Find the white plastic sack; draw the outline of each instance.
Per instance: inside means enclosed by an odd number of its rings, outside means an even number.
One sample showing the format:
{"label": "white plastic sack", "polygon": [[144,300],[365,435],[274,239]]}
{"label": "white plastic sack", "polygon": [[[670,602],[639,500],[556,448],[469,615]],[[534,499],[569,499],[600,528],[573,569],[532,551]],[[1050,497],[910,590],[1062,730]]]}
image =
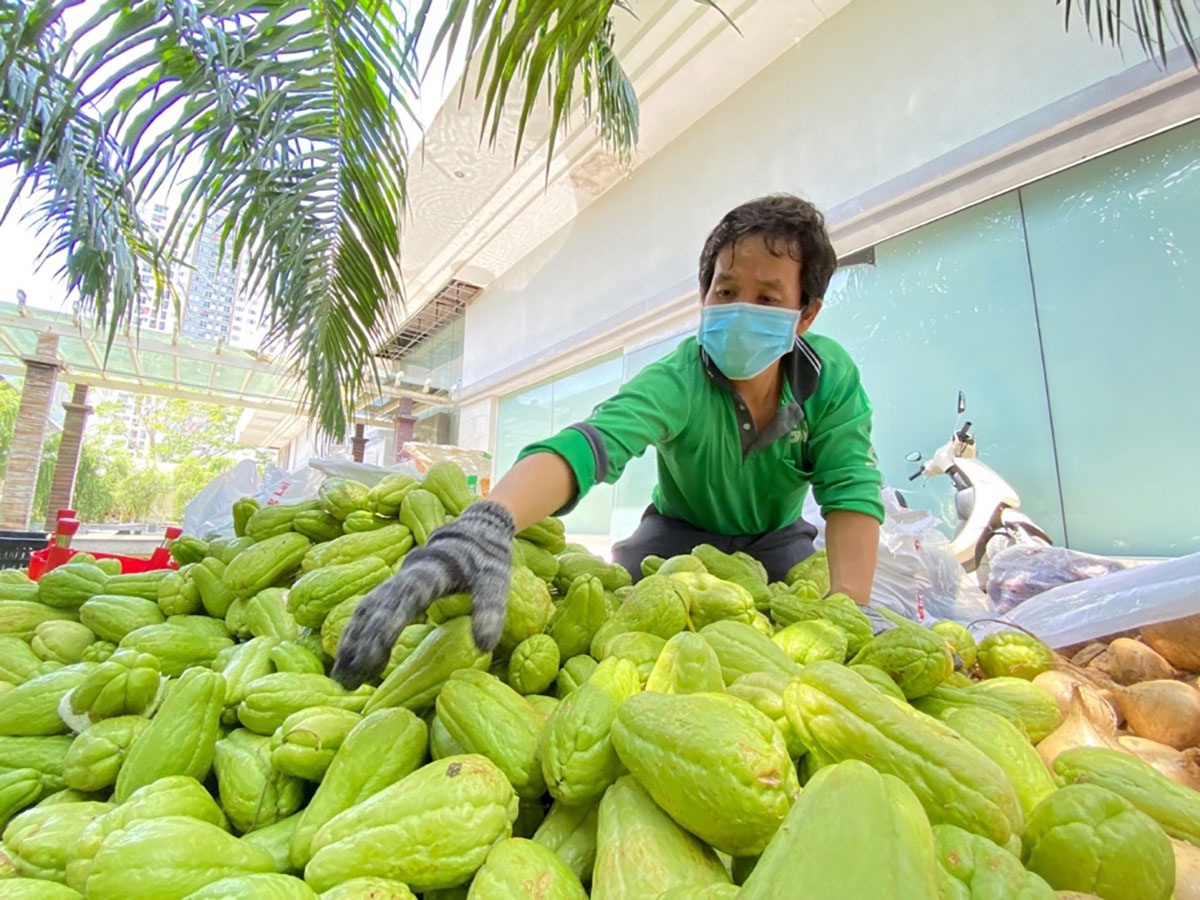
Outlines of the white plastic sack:
{"label": "white plastic sack", "polygon": [[[962,568],[949,550],[949,540],[937,526],[937,518],[929,511],[902,506],[895,488],[885,487],[882,492],[886,518],[882,525],[875,577],[872,587],[872,603],[882,605],[921,624],[947,618],[965,624],[994,615],[994,610],[988,598]],[[825,523],[810,493],[803,512],[804,519],[819,528],[814,545],[818,550],[825,546]]]}
{"label": "white plastic sack", "polygon": [[203,536],[233,533],[232,504],[241,497],[256,495],[260,489],[260,481],[255,460],[244,459],[209,482],[185,507],[181,526],[186,534]]}
{"label": "white plastic sack", "polygon": [[1132,567],[1116,573],[1056,587],[1023,603],[1009,614],[1011,621],[1031,631],[1053,648],[1064,647],[1120,632],[1200,613],[1200,552],[1183,557]]}

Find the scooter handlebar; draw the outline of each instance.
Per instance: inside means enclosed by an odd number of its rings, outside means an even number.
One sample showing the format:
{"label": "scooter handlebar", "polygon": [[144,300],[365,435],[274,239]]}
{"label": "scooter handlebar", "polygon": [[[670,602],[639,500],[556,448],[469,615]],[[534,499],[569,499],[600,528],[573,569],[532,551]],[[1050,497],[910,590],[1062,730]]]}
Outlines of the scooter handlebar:
{"label": "scooter handlebar", "polygon": [[909,476],[908,480],[913,481],[917,480],[923,473],[924,469],[919,469]]}

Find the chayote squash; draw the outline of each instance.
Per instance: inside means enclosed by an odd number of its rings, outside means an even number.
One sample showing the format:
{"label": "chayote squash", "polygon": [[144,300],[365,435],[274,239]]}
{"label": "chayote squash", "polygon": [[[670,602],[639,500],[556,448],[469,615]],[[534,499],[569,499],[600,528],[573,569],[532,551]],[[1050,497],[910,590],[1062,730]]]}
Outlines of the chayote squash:
{"label": "chayote squash", "polygon": [[538,634],[526,639],[516,646],[508,663],[508,682],[520,695],[538,694],[548,689],[553,684],[558,673],[560,659],[558,646],[548,634]]}
{"label": "chayote squash", "polygon": [[975,698],[985,697],[991,700],[1003,702],[1015,713],[1031,742],[1036,744],[1059,727],[1062,721],[1062,713],[1052,695],[1023,678],[1012,676],[999,676],[976,683],[964,690]]}
{"label": "chayote squash", "polygon": [[658,656],[646,680],[645,690],[668,694],[721,692],[725,689],[720,662],[710,644],[701,636],[692,632],[681,632],[667,641]]}
{"label": "chayote squash", "polygon": [[1170,900],[1175,886],[1175,859],[1170,840],[1156,822],[1119,795],[1093,784],[1072,784],[1052,793],[1032,812],[1022,839],[1027,869],[1041,876],[1055,890],[1089,892],[1110,900]]}
{"label": "chayote squash", "polygon": [[162,673],[170,678],[179,677],[189,668],[210,666],[222,650],[233,646],[233,641],[229,637],[202,634],[190,629],[164,623],[141,627],[127,634],[119,643],[120,648],[151,656],[159,661]]}
{"label": "chayote squash", "polygon": [[408,492],[402,500],[398,518],[401,524],[409,529],[417,545],[424,545],[433,531],[446,522],[446,509],[436,495],[424,489],[417,489]]}
{"label": "chayote squash", "polygon": [[300,809],[305,799],[305,785],[301,779],[278,770],[271,765],[271,740],[246,729],[237,729],[215,744],[213,766],[217,776],[221,806],[235,829],[243,834],[277,822]]}
{"label": "chayote squash", "polygon": [[1148,763],[1133,755],[1106,748],[1090,747],[1076,747],[1062,752],[1055,758],[1053,768],[1061,783],[1098,785],[1120,796],[1156,821],[1170,837],[1200,846],[1200,793],[1171,780]]}
{"label": "chayote squash", "polygon": [[[722,579],[712,574],[692,572],[671,573],[671,577],[687,587],[688,614],[692,629],[698,630],[716,621],[731,620],[752,624],[756,616],[755,597],[739,583]],[[764,583],[761,590],[767,591]]]}
{"label": "chayote squash", "polygon": [[886,696],[850,669],[827,660],[810,664],[786,689],[784,699],[786,716],[818,766],[855,758],[869,762],[880,771],[900,778],[913,789],[933,824],[952,823],[988,838],[1002,847],[1021,829],[1022,813],[1015,792],[1003,770],[945,724]]}
{"label": "chayote squash", "polygon": [[158,601],[158,586],[173,573],[171,569],[155,569],[143,572],[121,574],[109,577],[105,582],[103,592],[108,594],[134,596],[153,601]]}
{"label": "chayote squash", "polygon": [[256,510],[248,517],[244,536],[256,542],[261,542],[292,531],[292,521],[298,513],[308,510],[321,510],[320,500],[309,500],[297,503],[269,505]]}
{"label": "chayote squash", "polygon": [[369,699],[363,711],[368,714],[376,710],[400,705],[421,714],[433,706],[442,687],[453,673],[463,668],[487,669],[491,663],[491,652],[481,652],[473,641],[469,617],[458,617],[439,625],[422,640],[418,647],[393,670]]}
{"label": "chayote squash", "polygon": [[559,561],[553,553],[537,545],[519,538],[514,538],[512,546],[514,564],[520,564],[526,566],[538,577],[549,585],[553,585],[558,573]]}
{"label": "chayote squash", "polygon": [[638,631],[615,634],[606,642],[604,652],[600,657],[600,661],[614,657],[628,660],[636,666],[640,680],[644,684],[652,671],[666,644],[665,640],[656,634]]}
{"label": "chayote squash", "polygon": [[118,775],[114,795],[116,802],[123,802],[137,789],[169,775],[186,775],[199,780],[205,779],[210,771],[224,703],[225,681],[218,673],[202,668],[194,668],[186,671],[167,694],[150,725],[134,739]]}
{"label": "chayote squash", "polygon": [[356,510],[347,515],[346,519],[341,523],[343,534],[352,534],[377,530],[395,522],[394,518],[387,518],[376,514],[368,510]]}
{"label": "chayote squash", "polygon": [[[297,573],[314,545],[303,535],[291,531],[259,541],[241,552],[228,564],[222,577],[223,582],[237,599],[248,600],[261,591],[275,585]],[[334,542],[330,542],[317,547],[330,547]]]}
{"label": "chayote squash", "polygon": [[784,695],[789,679],[785,676],[776,673],[760,672],[743,675],[725,689],[727,693],[748,703],[772,721],[783,736],[790,756],[797,759],[808,751],[789,721],[784,710]]}
{"label": "chayote squash", "polygon": [[784,578],[787,584],[793,587],[802,582],[807,582],[814,585],[816,596],[820,597],[828,594],[830,590],[830,576],[828,564],[827,551],[823,549],[815,552],[805,559],[791,567]]}
{"label": "chayote squash", "polygon": [[295,640],[299,637],[299,626],[287,609],[289,590],[281,588],[266,588],[245,602],[245,623],[250,635],[257,637],[266,636],[278,641]]}
{"label": "chayote squash", "polygon": [[40,781],[47,794],[66,788],[64,777],[65,760],[73,738],[65,736],[22,736],[10,737],[0,736],[0,773],[15,770],[33,769],[38,772]]}
{"label": "chayote squash", "polygon": [[473,877],[467,900],[504,900],[508,898],[532,896],[535,890],[537,897],[546,900],[587,900],[587,894],[578,878],[552,851],[533,841],[519,838],[512,838],[498,842],[491,848],[483,865]]}
{"label": "chayote squash", "polygon": [[565,593],[579,576],[599,577],[606,591],[615,591],[622,587],[631,585],[632,579],[628,572],[619,565],[608,563],[586,551],[571,550],[569,547],[558,554],[559,570],[554,583],[559,593]]}
{"label": "chayote squash", "polygon": [[203,607],[200,601],[200,588],[193,573],[198,563],[193,563],[178,571],[167,572],[167,577],[158,583],[158,595],[155,599],[164,617],[189,616],[200,611]]}
{"label": "chayote squash", "polygon": [[69,852],[85,828],[96,818],[114,808],[109,803],[89,801],[39,806],[21,813],[9,821],[3,832],[3,841],[10,854],[19,875],[65,884]]}
{"label": "chayote squash", "polygon": [[[503,772],[490,761],[479,755],[465,755],[436,760],[334,817],[317,832],[312,843],[313,856],[305,869],[305,878],[314,889],[323,891],[349,878],[373,876],[399,880],[418,892],[462,884],[482,865],[494,843],[509,837],[518,812],[518,798]],[[391,849],[384,855],[378,851],[382,845]]]}
{"label": "chayote squash", "polygon": [[181,816],[199,820],[226,831],[229,827],[226,817],[209,792],[196,780],[187,776],[166,776],[133,792],[126,801],[88,824],[70,850],[70,858],[66,870],[68,884],[77,890],[84,890],[96,855],[106,838],[136,822],[170,816]]}
{"label": "chayote squash", "polygon": [[292,530],[306,537],[315,544],[335,539],[343,534],[343,525],[341,520],[323,510],[305,510],[296,514],[292,521]]}
{"label": "chayote squash", "polygon": [[231,510],[234,533],[239,538],[245,536],[248,523],[253,514],[259,510],[261,504],[255,497],[242,497],[233,503]]}
{"label": "chayote squash", "polygon": [[363,595],[392,575],[390,568],[380,557],[367,556],[346,563],[324,567],[307,572],[294,583],[288,594],[287,608],[300,626],[318,628],[333,608],[350,597]]}
{"label": "chayote squash", "polygon": [[332,477],[324,480],[317,491],[323,510],[340,521],[353,511],[367,509],[369,488],[363,483],[353,479],[338,477]]}
{"label": "chayote squash", "polygon": [[771,594],[768,588],[765,570],[758,561],[743,553],[727,554],[708,544],[701,544],[692,549],[691,556],[701,562],[706,572],[720,580],[738,585],[750,595],[755,608],[766,611],[769,607]]}
{"label": "chayote squash", "polygon": [[508,598],[505,621],[498,649],[501,655],[508,655],[523,640],[544,632],[554,612],[554,608],[547,585],[525,566],[513,566]]}
{"label": "chayote squash", "polygon": [[848,644],[846,634],[830,621],[822,619],[814,619],[798,622],[785,627],[774,634],[771,640],[778,646],[797,664],[803,665],[820,660],[830,660],[841,663],[845,660]]}
{"label": "chayote squash", "polygon": [[306,646],[296,641],[284,641],[272,647],[269,653],[270,662],[278,672],[293,672],[317,674],[325,674],[325,667],[321,658]]}
{"label": "chayote squash", "polygon": [[744,700],[723,694],[666,695],[646,691],[624,701],[612,726],[612,743],[623,763],[671,817],[717,850],[737,857],[762,853],[786,815],[800,787],[782,735],[770,719]]}
{"label": "chayote squash", "polygon": [[271,738],[271,765],[279,772],[312,782],[321,782],[336,752],[352,729],[362,720],[362,716],[355,712],[334,707],[311,707],[290,715]]}
{"label": "chayote squash", "polygon": [[234,725],[238,722],[237,708],[245,697],[249,686],[258,679],[273,673],[272,653],[279,643],[268,637],[258,637],[221,651],[211,667],[225,678],[226,685],[222,723],[226,725]]}
{"label": "chayote squash", "polygon": [[342,743],[308,805],[302,811],[290,844],[290,857],[294,867],[301,871],[311,858],[313,837],[323,825],[340,813],[414,772],[425,759],[429,731],[425,723],[408,709],[396,708],[372,712],[353,728]]}
{"label": "chayote squash", "polygon": [[987,677],[1009,676],[1031,681],[1038,675],[1051,669],[1054,664],[1054,653],[1043,643],[1031,635],[1016,631],[1000,631],[988,635],[979,644],[977,650],[977,662]]}
{"label": "chayote squash", "polygon": [[415,623],[405,627],[398,638],[391,651],[388,662],[384,669],[383,676],[385,678],[417,649],[427,636],[435,630],[436,625],[429,623]]}
{"label": "chayote squash", "polygon": [[1039,803],[1055,789],[1055,785],[1042,759],[1019,727],[1003,717],[983,708],[966,707],[947,710],[940,718],[964,738],[979,749],[1005,772],[1015,791],[1026,818]]}
{"label": "chayote squash", "polygon": [[721,665],[723,677],[726,685],[732,684],[737,678],[752,672],[770,672],[790,677],[799,673],[800,667],[792,660],[768,637],[751,625],[741,622],[725,620],[708,625],[699,632],[713,648]]}
{"label": "chayote squash", "polygon": [[115,784],[121,766],[134,739],[149,726],[150,720],[138,714],[105,719],[88,727],[72,742],[64,764],[64,777],[68,787],[80,791],[100,791]]}
{"label": "chayote squash", "polygon": [[1056,900],[1056,893],[1041,877],[1025,869],[1017,857],[985,838],[952,825],[942,824],[934,827],[933,832],[938,862],[941,869],[943,889],[942,900]]}
{"label": "chayote squash", "polygon": [[286,672],[277,672],[260,677],[246,686],[246,693],[237,710],[238,719],[243,726],[260,735],[269,737],[293,714],[309,707],[322,706],[335,707],[361,713],[374,690],[368,685],[352,691],[346,691],[341,685],[324,675]]}
{"label": "chayote squash", "polygon": [[958,656],[962,669],[967,670],[974,666],[977,656],[977,647],[974,639],[970,632],[962,624],[947,620],[936,623],[929,629],[945,640],[954,654]]}
{"label": "chayote squash", "polygon": [[273,872],[274,863],[265,850],[240,841],[222,829],[201,820],[178,815],[137,821],[105,838],[96,854],[84,891],[89,900],[156,900],[166,896],[183,897],[223,878],[246,874]]}
{"label": "chayote squash", "polygon": [[541,751],[543,775],[551,796],[565,804],[580,805],[595,801],[625,770],[612,742],[611,732],[619,707],[640,690],[640,681],[635,666],[627,660],[612,658],[599,664],[591,676],[575,691],[567,696],[550,717],[545,729]]}
{"label": "chayote squash", "polygon": [[39,771],[31,768],[0,769],[0,828],[21,810],[35,803],[43,792],[43,786]]}
{"label": "chayote squash", "polygon": [[331,541],[313,546],[304,556],[300,569],[305,573],[329,566],[345,564],[370,556],[377,557],[389,566],[394,566],[413,546],[412,534],[407,527],[398,523],[393,523],[376,530],[343,535]]}
{"label": "chayote squash", "polygon": [[953,673],[953,658],[950,650],[943,640],[926,629],[898,627],[885,631],[869,640],[852,659],[850,663],[872,665],[883,670],[894,679],[908,700],[924,696],[944,682]]}
{"label": "chayote squash", "polygon": [[473,500],[464,470],[451,460],[443,460],[432,464],[426,472],[421,485],[423,489],[432,493],[440,500],[448,514],[452,516],[459,516]]}
{"label": "chayote squash", "polygon": [[0,635],[0,679],[14,685],[19,685],[37,675],[43,661],[32,649],[29,643],[22,639],[11,635]]}
{"label": "chayote squash", "polygon": [[594,672],[598,665],[598,661],[584,653],[570,658],[565,661],[560,669],[555,681],[556,695],[560,700],[577,690]]}
{"label": "chayote squash", "polygon": [[142,715],[155,703],[162,682],[161,665],[156,656],[131,648],[119,649],[89,672],[71,693],[71,711],[77,715],[88,715],[91,720],[107,719],[120,715]]}
{"label": "chayote squash", "polygon": [[784,885],[796,885],[808,896],[837,898],[841,900],[876,900],[880,898],[938,898],[938,871],[932,830],[916,796],[904,782],[855,759],[824,768],[812,777],[737,895],[744,900],[762,900],[778,898]]}
{"label": "chayote squash", "polygon": [[45,573],[37,580],[38,600],[47,606],[60,609],[78,609],[88,600],[97,595],[105,593],[105,587],[110,577],[104,571],[93,564],[84,562],[69,562]]}
{"label": "chayote squash", "polygon": [[404,497],[407,493],[420,487],[418,480],[409,475],[400,473],[391,473],[386,475],[368,491],[367,504],[370,511],[381,517],[395,518],[398,514]]}
{"label": "chayote squash", "polygon": [[290,857],[290,845],[303,813],[297,812],[270,825],[265,826],[242,836],[242,841],[264,849],[271,855],[275,865],[275,871],[282,874],[299,874],[292,864]]}
{"label": "chayote squash", "polygon": [[[190,571],[191,580],[194,584],[200,603],[209,615],[218,619],[224,619],[237,598],[233,591],[223,580],[228,564],[215,559],[206,559]],[[164,598],[160,591],[159,604],[163,606]],[[188,589],[184,585],[178,589],[186,594]],[[184,600],[186,605],[193,606],[192,602]],[[193,608],[191,612],[198,611]]]}
{"label": "chayote squash", "polygon": [[[902,702],[907,702],[903,692],[890,675],[874,665],[858,664],[847,667],[862,677],[869,683],[884,693]],[[919,705],[924,703],[930,695],[915,702],[918,709],[923,707]],[[921,710],[933,715],[934,713],[927,709]],[[943,689],[938,687],[934,693]]]}
{"label": "chayote squash", "polygon": [[17,600],[0,600],[0,634],[14,637],[27,641],[31,638],[38,624],[46,621],[61,620],[76,620],[80,616],[72,609],[58,609],[40,602]]}
{"label": "chayote squash", "polygon": [[587,575],[578,577],[568,588],[565,598],[558,604],[547,628],[547,632],[557,645],[562,659],[568,659],[574,656],[588,653],[595,635],[608,616],[603,584],[599,578]]}
{"label": "chayote squash", "polygon": [[516,536],[521,540],[526,541],[554,554],[562,553],[565,548],[565,526],[563,520],[557,517],[547,517],[522,531]]}
{"label": "chayote squash", "polygon": [[165,617],[157,603],[142,598],[100,594],[86,601],[79,609],[79,620],[102,639],[118,643],[128,634],[146,625],[159,625],[165,623]]}
{"label": "chayote squash", "polygon": [[613,615],[606,620],[597,631],[591,645],[591,655],[599,659],[607,655],[607,645],[617,635],[632,632],[642,632],[652,634],[666,640],[683,631],[688,626],[689,588],[675,577],[662,575],[651,575],[641,580]]}
{"label": "chayote squash", "polygon": [[96,641],[96,635],[86,626],[78,622],[66,621],[52,621],[39,624],[36,628],[30,644],[35,654],[43,660],[67,665],[81,662],[87,647]]}
{"label": "chayote squash", "polygon": [[596,843],[596,856],[590,897],[594,900],[625,900],[629,898],[658,897],[664,892],[677,887],[730,882],[730,877],[713,849],[682,828],[656,804],[640,783],[632,775],[620,778],[605,791],[599,806]]}
{"label": "chayote squash", "polygon": [[83,896],[70,888],[63,885],[39,879],[19,877],[15,876],[4,877],[4,888],[6,900],[78,900]]}
{"label": "chayote squash", "polygon": [[585,885],[591,883],[596,854],[597,828],[600,802],[571,806],[556,800],[533,835],[532,840],[553,851],[574,875]]}
{"label": "chayote squash", "polygon": [[[394,880],[370,877],[349,879],[334,886],[320,895],[320,900],[418,900],[405,884]],[[425,892],[423,896],[426,900],[431,900],[437,892]]]}
{"label": "chayote squash", "polygon": [[183,900],[242,900],[249,897],[258,900],[317,900],[318,896],[304,881],[291,875],[272,872],[235,876],[221,879],[187,895]]}
{"label": "chayote squash", "polygon": [[540,743],[546,720],[520,694],[491,675],[468,667],[455,673],[446,682],[436,701],[437,716],[453,739],[469,754],[480,754],[495,763],[510,781],[519,797],[533,800],[545,793],[546,786],[542,771]]}
{"label": "chayote squash", "polygon": [[95,665],[91,663],[79,663],[39,675],[8,691],[0,703],[0,736],[47,736],[65,733],[68,729],[58,713],[60,701],[86,678]]}
{"label": "chayote squash", "polygon": [[771,612],[776,622],[785,627],[798,622],[814,620],[830,621],[845,633],[847,640],[847,656],[851,657],[857,654],[874,635],[871,623],[858,604],[846,595],[838,593],[822,599],[803,596],[791,591],[773,594],[771,601]]}

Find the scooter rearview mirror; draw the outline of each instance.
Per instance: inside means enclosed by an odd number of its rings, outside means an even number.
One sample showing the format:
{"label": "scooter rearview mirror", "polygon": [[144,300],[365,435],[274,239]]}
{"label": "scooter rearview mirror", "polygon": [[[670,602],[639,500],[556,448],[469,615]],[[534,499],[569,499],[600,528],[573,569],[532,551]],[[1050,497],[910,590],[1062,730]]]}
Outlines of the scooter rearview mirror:
{"label": "scooter rearview mirror", "polygon": [[905,455],[905,460],[911,462],[916,462],[922,460],[922,454],[918,451],[913,451]]}
{"label": "scooter rearview mirror", "polygon": [[957,409],[957,413],[961,415],[966,410],[966,401],[964,392],[960,391],[958,392]]}

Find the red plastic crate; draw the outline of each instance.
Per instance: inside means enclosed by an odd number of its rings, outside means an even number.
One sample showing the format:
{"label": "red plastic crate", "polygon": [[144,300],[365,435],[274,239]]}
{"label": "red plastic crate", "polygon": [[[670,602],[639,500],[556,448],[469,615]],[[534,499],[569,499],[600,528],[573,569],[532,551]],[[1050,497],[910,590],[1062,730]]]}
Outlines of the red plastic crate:
{"label": "red plastic crate", "polygon": [[[96,559],[115,559],[120,561],[122,574],[135,573],[163,569],[178,569],[178,564],[173,560],[165,547],[159,547],[148,557],[125,556],[100,552],[90,553]],[[68,547],[57,546],[52,535],[47,547],[32,554],[28,572],[29,577],[36,581],[45,573],[66,563],[76,554],[82,552]],[[171,540],[180,536],[182,529],[172,526],[166,530],[165,540]]]}

